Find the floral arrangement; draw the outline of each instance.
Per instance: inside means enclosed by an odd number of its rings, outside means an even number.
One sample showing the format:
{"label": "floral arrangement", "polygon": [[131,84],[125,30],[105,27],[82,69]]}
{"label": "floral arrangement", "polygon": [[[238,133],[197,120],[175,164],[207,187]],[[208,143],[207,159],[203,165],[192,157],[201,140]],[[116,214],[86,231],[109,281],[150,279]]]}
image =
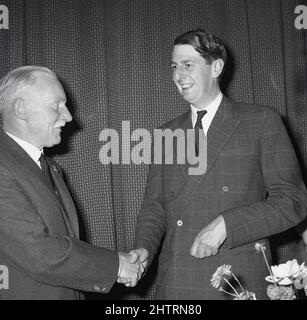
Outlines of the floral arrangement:
{"label": "floral arrangement", "polygon": [[291,300],[299,298],[298,290],[302,289],[307,290],[307,269],[303,263],[300,265],[298,264],[296,259],[291,260],[277,266],[272,266],[269,268],[265,253],[266,247],[261,243],[256,243],[255,248],[258,252],[262,252],[268,268],[270,275],[264,279],[272,284],[267,287],[267,293],[268,297],[272,300]]}
{"label": "floral arrangement", "polygon": [[[256,298],[255,293],[245,290],[242,286],[240,282],[233,272],[231,270],[231,266],[229,265],[225,265],[225,264],[219,267],[218,267],[216,271],[213,275],[211,281],[211,285],[216,288],[225,293],[234,297],[234,300],[256,300]],[[240,292],[231,284],[230,279],[231,277],[236,281],[240,288],[241,292]],[[228,291],[226,291],[223,287],[223,282],[225,282],[233,291],[232,293]]]}
{"label": "floral arrangement", "polygon": [[[298,290],[304,289],[306,296],[307,294],[307,268],[303,262],[300,266],[295,259],[276,266],[269,266],[265,253],[266,248],[264,244],[260,243],[256,243],[255,248],[257,251],[262,253],[270,275],[264,279],[270,283],[267,288],[267,295],[272,300],[289,300],[298,299],[299,295]],[[223,265],[218,267],[211,279],[211,285],[220,291],[232,296],[233,296],[234,300],[256,300],[256,296],[255,293],[245,290],[238,279],[232,271],[230,265]],[[231,282],[231,278],[235,281],[240,289],[236,289],[235,287]],[[231,293],[223,288],[225,283],[232,291]]]}

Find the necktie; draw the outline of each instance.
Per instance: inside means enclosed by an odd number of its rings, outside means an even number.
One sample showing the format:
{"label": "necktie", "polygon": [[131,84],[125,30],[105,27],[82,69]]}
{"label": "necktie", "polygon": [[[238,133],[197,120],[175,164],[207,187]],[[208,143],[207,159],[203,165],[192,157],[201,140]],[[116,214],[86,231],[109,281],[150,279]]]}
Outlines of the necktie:
{"label": "necktie", "polygon": [[55,191],[55,186],[51,175],[50,168],[50,167],[46,159],[42,153],[39,159],[41,166],[42,170],[44,173],[46,177],[51,188]]}
{"label": "necktie", "polygon": [[198,146],[199,146],[199,142],[200,130],[203,130],[202,121],[203,116],[208,112],[205,110],[201,110],[203,111],[197,111],[197,120],[194,127],[195,133],[195,153],[198,158],[199,153]]}
{"label": "necktie", "polygon": [[[51,169],[46,159],[42,153],[39,159],[41,166],[42,170],[44,173],[52,190],[53,190],[62,207],[63,208],[65,208],[61,197],[55,184],[51,174]],[[67,229],[67,230],[71,230],[71,226],[69,220],[69,218],[66,212],[67,211],[63,209],[62,212],[63,214]],[[70,232],[73,234],[73,231],[67,231]]]}

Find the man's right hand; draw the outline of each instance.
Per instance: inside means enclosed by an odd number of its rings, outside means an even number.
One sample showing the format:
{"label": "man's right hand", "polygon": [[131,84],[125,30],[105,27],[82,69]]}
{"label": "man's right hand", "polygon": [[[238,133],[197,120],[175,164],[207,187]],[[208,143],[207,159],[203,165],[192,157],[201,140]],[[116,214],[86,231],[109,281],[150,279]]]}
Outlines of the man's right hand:
{"label": "man's right hand", "polygon": [[143,273],[144,269],[141,263],[132,263],[130,262],[131,258],[130,254],[122,252],[118,252],[119,258],[119,262],[120,266],[119,269],[119,273],[117,281],[119,283],[121,283],[128,287],[132,287],[136,286],[137,283],[141,277],[142,273]]}
{"label": "man's right hand", "polygon": [[149,258],[149,254],[147,249],[143,248],[139,248],[131,251],[130,252],[130,262],[134,264],[136,263],[140,263],[141,264],[143,269],[142,273],[144,272],[148,265]]}

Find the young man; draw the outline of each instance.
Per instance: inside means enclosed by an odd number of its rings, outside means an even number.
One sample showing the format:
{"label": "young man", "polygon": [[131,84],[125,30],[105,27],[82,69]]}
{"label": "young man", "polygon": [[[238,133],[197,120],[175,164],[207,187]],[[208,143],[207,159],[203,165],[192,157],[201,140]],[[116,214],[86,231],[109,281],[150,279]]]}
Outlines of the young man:
{"label": "young man", "polygon": [[217,267],[223,264],[230,264],[246,289],[255,292],[258,299],[266,299],[266,285],[265,278],[267,271],[264,261],[257,253],[254,247],[256,241],[265,242],[269,248],[266,238],[296,225],[306,217],[307,195],[295,154],[279,114],[272,108],[263,106],[232,102],[221,93],[219,83],[226,61],[226,54],[224,46],[218,38],[200,29],[187,32],[175,39],[172,55],[173,80],[184,100],[190,104],[190,110],[164,125],[163,128],[188,130],[193,128],[202,130],[207,138],[207,168],[205,173],[197,176],[188,174],[184,164],[163,165],[153,164],[150,169],[145,195],[136,230],[136,244],[132,261],[140,261],[146,266],[150,263],[162,242],[162,247],[160,251],[156,299],[223,299],[228,297],[211,286],[210,280]]}

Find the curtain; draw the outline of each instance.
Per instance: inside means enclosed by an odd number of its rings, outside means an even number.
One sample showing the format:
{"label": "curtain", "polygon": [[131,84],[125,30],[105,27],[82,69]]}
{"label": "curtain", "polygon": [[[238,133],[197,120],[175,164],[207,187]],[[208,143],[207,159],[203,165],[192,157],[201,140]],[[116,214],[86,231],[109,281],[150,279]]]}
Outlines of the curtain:
{"label": "curtain", "polygon": [[[145,188],[148,164],[117,164],[103,165],[98,158],[104,143],[98,139],[101,131],[107,128],[116,129],[121,137],[122,121],[129,121],[131,132],[139,127],[150,131],[187,110],[188,106],[179,96],[171,80],[170,57],[174,38],[185,31],[199,27],[218,35],[226,44],[228,55],[226,70],[222,83],[223,92],[234,100],[274,106],[282,115],[296,149],[305,177],[307,161],[307,119],[305,109],[307,98],[307,60],[306,56],[307,30],[295,29],[295,6],[306,4],[306,0],[71,0],[1,0],[9,8],[9,30],[0,30],[0,77],[9,70],[22,65],[41,65],[49,67],[57,74],[65,89],[68,99],[68,106],[74,118],[73,122],[67,125],[61,145],[52,149],[50,153],[61,165],[66,175],[66,179],[77,206],[84,239],[93,244],[116,250],[129,251],[133,248],[135,227]],[[151,299],[155,291],[154,281],[155,267],[153,267],[136,289],[129,289],[116,284],[110,295],[89,295],[93,299]],[[122,142],[124,156],[129,156],[129,149]],[[288,248],[280,245],[279,254]]]}

